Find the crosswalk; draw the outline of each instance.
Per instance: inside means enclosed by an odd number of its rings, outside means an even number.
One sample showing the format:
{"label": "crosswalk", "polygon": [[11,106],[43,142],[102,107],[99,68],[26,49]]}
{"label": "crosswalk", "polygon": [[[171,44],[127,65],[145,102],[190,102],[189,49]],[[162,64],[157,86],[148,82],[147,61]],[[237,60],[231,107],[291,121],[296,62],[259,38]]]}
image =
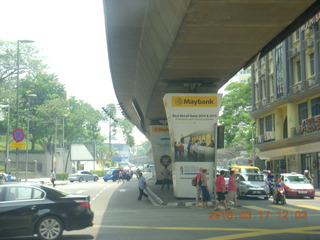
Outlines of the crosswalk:
{"label": "crosswalk", "polygon": [[289,211],[293,212],[298,211],[313,210],[320,211],[320,207],[309,205],[296,205],[292,206],[284,205],[270,205],[262,207],[253,205],[243,205],[239,208],[231,207],[232,210],[236,210],[237,209],[241,211],[242,210],[247,209],[257,211],[276,211],[280,210]]}

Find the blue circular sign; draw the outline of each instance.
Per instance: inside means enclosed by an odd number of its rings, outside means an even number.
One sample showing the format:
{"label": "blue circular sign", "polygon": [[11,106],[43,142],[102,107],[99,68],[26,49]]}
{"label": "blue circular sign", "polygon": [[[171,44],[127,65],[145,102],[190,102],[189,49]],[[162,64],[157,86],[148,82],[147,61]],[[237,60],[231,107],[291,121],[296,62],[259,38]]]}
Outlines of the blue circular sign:
{"label": "blue circular sign", "polygon": [[20,142],[24,140],[24,131],[21,129],[15,129],[12,134],[13,135],[13,139],[17,142]]}

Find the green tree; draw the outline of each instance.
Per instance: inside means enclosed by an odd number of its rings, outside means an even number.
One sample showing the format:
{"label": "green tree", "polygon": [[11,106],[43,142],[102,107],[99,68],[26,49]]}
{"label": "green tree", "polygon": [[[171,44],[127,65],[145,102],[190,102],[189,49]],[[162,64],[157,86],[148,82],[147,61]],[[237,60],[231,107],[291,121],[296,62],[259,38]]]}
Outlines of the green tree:
{"label": "green tree", "polygon": [[99,123],[102,119],[102,116],[99,110],[94,109],[91,105],[81,100],[77,100],[75,97],[71,97],[68,102],[69,102],[68,116],[66,118],[66,127],[65,136],[68,142],[81,142],[94,141],[98,141],[102,142],[104,140],[100,134],[100,129]]}
{"label": "green tree", "polygon": [[109,121],[111,124],[111,128],[113,132],[113,135],[117,134],[119,129],[120,130],[128,146],[133,147],[135,143],[134,140],[134,136],[133,138],[132,133],[134,125],[128,120],[124,118],[121,118],[117,117],[117,109],[115,105],[111,103],[107,105],[107,106],[103,108],[103,114],[105,121]]}
{"label": "green tree", "polygon": [[[222,104],[223,114],[219,118],[219,122],[223,123],[225,127],[225,137],[226,147],[237,147],[243,150],[247,149],[251,146],[251,142],[250,142],[252,131],[251,127],[252,121],[248,110],[251,106],[252,101],[251,90],[251,85],[248,83],[235,82],[230,84],[226,88],[227,94],[223,95]],[[246,144],[243,144],[244,140],[246,140]]]}
{"label": "green tree", "polygon": [[[33,151],[37,140],[47,141],[51,142],[55,133],[56,124],[58,119],[62,119],[63,114],[67,112],[68,106],[66,98],[66,92],[64,86],[58,82],[58,77],[54,74],[49,74],[40,72],[28,74],[24,79],[21,79],[20,88],[20,110],[21,128],[22,126],[25,130],[27,126],[27,115],[28,109],[30,110],[29,125],[30,140],[32,144],[32,149]],[[16,119],[16,111],[13,115],[13,119]],[[36,95],[36,97],[31,97],[31,94]]]}
{"label": "green tree", "polygon": [[[0,84],[2,84],[5,80],[9,78],[17,75],[17,59],[18,51],[17,42],[11,42],[0,40]],[[31,72],[37,72],[41,70],[48,68],[42,61],[42,59],[39,55],[39,50],[31,44],[26,44],[19,42],[19,74],[23,75],[24,73]]]}

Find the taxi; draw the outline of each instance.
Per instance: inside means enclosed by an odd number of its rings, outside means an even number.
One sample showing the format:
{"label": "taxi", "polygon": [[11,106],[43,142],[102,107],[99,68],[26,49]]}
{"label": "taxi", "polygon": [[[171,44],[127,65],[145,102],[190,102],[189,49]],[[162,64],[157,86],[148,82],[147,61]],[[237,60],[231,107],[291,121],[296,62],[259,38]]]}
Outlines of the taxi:
{"label": "taxi", "polygon": [[293,173],[285,173],[281,174],[281,179],[284,184],[285,191],[286,197],[309,197],[310,199],[314,199],[315,195],[315,191],[314,187],[306,178],[303,174],[299,174],[295,172],[291,172]]}

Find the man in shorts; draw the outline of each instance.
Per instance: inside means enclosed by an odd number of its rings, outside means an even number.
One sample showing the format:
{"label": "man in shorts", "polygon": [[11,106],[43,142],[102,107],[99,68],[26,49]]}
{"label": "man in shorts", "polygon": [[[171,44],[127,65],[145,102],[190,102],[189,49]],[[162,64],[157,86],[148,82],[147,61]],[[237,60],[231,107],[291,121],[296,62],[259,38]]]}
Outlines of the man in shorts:
{"label": "man in shorts", "polygon": [[224,177],[225,172],[222,170],[220,171],[220,175],[216,180],[216,184],[215,182],[216,187],[217,197],[215,206],[214,211],[219,211],[219,207],[218,209],[221,200],[225,208],[225,210],[229,210],[231,209],[227,207],[226,203],[225,194],[224,194],[226,189]]}
{"label": "man in shorts", "polygon": [[235,207],[239,207],[237,200],[236,191],[237,186],[236,184],[236,180],[235,178],[236,172],[232,170],[231,172],[230,170],[230,174],[228,186],[228,193],[226,201],[226,205],[231,199],[234,200]]}

